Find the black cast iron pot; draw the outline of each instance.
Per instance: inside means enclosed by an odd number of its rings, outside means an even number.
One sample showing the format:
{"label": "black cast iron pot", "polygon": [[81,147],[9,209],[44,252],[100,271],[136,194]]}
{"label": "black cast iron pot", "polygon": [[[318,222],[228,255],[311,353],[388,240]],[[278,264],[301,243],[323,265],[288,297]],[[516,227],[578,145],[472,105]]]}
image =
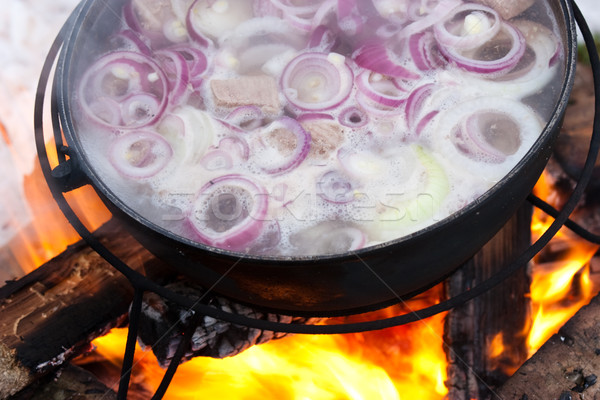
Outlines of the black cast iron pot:
{"label": "black cast iron pot", "polygon": [[403,238],[376,246],[342,255],[288,258],[253,257],[212,248],[175,235],[143,218],[130,208],[108,188],[83,151],[73,119],[73,94],[79,65],[85,65],[96,50],[88,44],[102,39],[119,21],[117,11],[123,0],[84,0],[76,12],[73,26],[67,33],[55,74],[55,84],[61,125],[68,144],[72,163],[94,188],[116,217],[120,219],[141,243],[179,272],[217,293],[258,308],[290,314],[331,316],[371,310],[413,295],[440,281],[468,259],[499,231],[526,198],[546,165],[559,130],[573,82],[576,51],[576,33],[571,5],[563,0],[550,1],[564,44],[564,70],[555,86],[556,101],[552,115],[538,141],[513,170],[491,189],[464,209],[427,228]]}

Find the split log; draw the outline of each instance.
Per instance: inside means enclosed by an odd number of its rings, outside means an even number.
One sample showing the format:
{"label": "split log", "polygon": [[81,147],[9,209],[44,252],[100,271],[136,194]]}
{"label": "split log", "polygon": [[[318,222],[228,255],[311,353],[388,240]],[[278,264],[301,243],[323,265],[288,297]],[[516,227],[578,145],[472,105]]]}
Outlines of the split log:
{"label": "split log", "polygon": [[[83,242],[71,246],[63,253],[19,280],[10,282],[0,290],[0,398],[4,398],[19,391],[49,371],[55,369],[73,356],[89,349],[91,340],[103,334],[126,319],[126,315],[133,296],[133,290],[126,279]],[[120,231],[116,224],[109,222],[98,231],[97,235],[103,243],[111,240],[111,249],[133,268],[141,268],[145,263],[156,262],[154,257],[137,245],[134,239]]]}
{"label": "split log", "polygon": [[600,399],[600,385],[595,383],[600,375],[600,296],[596,296],[588,305],[584,307],[539,349],[537,353],[522,366],[495,394],[493,398],[505,400],[516,399],[542,400],[555,399]]}
{"label": "split log", "polygon": [[[162,298],[152,292],[144,294],[138,337],[138,341],[143,348],[151,348],[161,366],[166,367],[172,359],[181,339],[180,332],[186,330],[191,320],[191,313],[180,306]],[[191,348],[184,354],[183,362],[198,356],[217,358],[223,358],[236,355],[252,346],[264,343],[287,336],[286,333],[267,331],[236,325],[205,316],[195,330],[191,340]],[[269,313],[264,313],[221,297],[210,294],[206,295],[204,289],[183,278],[178,278],[164,286],[176,293],[202,299],[207,304],[211,304],[223,310],[255,319],[298,324],[311,324],[319,320],[312,318],[294,317]]]}
{"label": "split log", "polygon": [[[444,335],[445,342],[448,347],[448,398],[455,400],[483,399],[496,387],[506,380],[511,373],[527,359],[526,337],[524,332],[530,318],[529,303],[526,296],[529,292],[529,280],[526,267],[521,269],[497,287],[457,308],[453,309],[447,316]],[[530,245],[531,206],[524,204],[499,233],[479,251],[476,255],[449,278],[445,284],[448,297],[465,291],[493,275],[505,266]]]}
{"label": "split log", "polygon": [[13,400],[44,400],[53,399],[76,400],[116,400],[116,393],[101,382],[92,374],[81,368],[68,363],[66,366],[54,373],[44,377],[16,395],[10,398]]}

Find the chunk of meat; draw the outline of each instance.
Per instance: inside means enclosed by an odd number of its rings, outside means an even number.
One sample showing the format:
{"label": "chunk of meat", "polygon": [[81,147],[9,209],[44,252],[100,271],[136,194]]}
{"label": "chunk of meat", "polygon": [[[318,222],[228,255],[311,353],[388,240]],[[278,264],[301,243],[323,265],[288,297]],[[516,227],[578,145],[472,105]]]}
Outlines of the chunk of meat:
{"label": "chunk of meat", "polygon": [[266,114],[274,114],[278,113],[281,107],[279,99],[277,83],[271,76],[246,76],[224,80],[213,79],[210,83],[215,102],[218,107],[233,108],[242,106],[253,105],[260,107]]}
{"label": "chunk of meat", "polygon": [[339,148],[344,139],[344,135],[342,127],[338,123],[327,121],[308,121],[302,124],[305,129],[310,133],[312,138],[310,151],[308,156],[309,158],[324,159],[328,158],[330,154]]}
{"label": "chunk of meat", "polygon": [[534,4],[535,0],[479,0],[479,2],[483,4],[496,10],[503,18],[507,20],[519,15],[530,7]]}

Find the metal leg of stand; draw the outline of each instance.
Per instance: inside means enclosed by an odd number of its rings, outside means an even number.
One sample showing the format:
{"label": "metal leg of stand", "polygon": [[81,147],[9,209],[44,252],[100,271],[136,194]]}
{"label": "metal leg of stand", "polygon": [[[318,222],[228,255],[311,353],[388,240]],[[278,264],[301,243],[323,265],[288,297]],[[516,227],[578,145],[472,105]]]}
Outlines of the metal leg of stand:
{"label": "metal leg of stand", "polygon": [[160,384],[157,390],[151,400],[161,400],[165,394],[169,386],[186,351],[189,347],[191,343],[191,339],[199,323],[202,314],[194,311],[190,325],[183,331],[181,340]]}
{"label": "metal leg of stand", "polygon": [[117,400],[126,400],[133,366],[139,321],[141,313],[143,295],[143,291],[136,287],[130,313],[129,322],[128,334],[125,352],[123,360],[121,375],[117,396]]}

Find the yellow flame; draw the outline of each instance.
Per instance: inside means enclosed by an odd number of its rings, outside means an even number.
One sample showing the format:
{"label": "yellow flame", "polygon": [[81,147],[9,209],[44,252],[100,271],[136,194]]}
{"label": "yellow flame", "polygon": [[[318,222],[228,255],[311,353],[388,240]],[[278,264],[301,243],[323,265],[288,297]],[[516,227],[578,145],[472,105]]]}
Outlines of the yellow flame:
{"label": "yellow flame", "polygon": [[[558,259],[551,262],[541,262],[538,258],[534,259],[532,270],[531,301],[533,319],[527,341],[530,355],[534,353],[569,319],[583,306],[587,304],[597,291],[590,278],[589,261],[598,249],[598,245],[593,245],[575,236],[563,227],[548,245],[557,245],[566,250]],[[532,228],[532,240],[539,238],[551,223],[552,219],[539,210],[535,210],[533,215]],[[536,185],[534,192],[539,196],[546,199],[549,203],[558,202],[544,173]]]}
{"label": "yellow flame", "polygon": [[[438,316],[403,327],[396,327],[377,332],[345,335],[297,335],[255,346],[236,356],[224,359],[197,358],[180,366],[165,396],[167,400],[187,400],[197,398],[241,399],[314,400],[407,400],[411,399],[428,400],[442,400],[447,393],[445,385],[447,364],[441,338],[438,332],[442,329],[444,316]],[[110,334],[93,342],[100,353],[118,364],[123,355],[126,330],[113,330]],[[148,382],[155,390],[164,372],[151,354],[137,349],[135,373],[144,375]]]}

